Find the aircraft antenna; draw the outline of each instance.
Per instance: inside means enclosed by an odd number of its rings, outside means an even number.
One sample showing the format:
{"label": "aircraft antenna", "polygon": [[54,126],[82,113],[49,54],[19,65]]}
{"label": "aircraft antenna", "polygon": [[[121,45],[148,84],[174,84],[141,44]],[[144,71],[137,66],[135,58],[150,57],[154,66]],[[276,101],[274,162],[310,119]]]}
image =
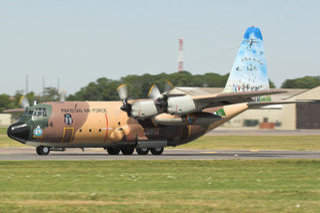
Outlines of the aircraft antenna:
{"label": "aircraft antenna", "polygon": [[42,97],[46,96],[45,95],[45,76],[42,76]]}
{"label": "aircraft antenna", "polygon": [[57,81],[57,90],[59,93],[60,89],[60,78],[58,76]]}
{"label": "aircraft antenna", "polygon": [[29,78],[27,73],[26,75],[26,80],[25,78],[26,82],[25,85],[26,89],[25,87],[26,91],[25,89],[25,94],[28,94],[29,90]]}

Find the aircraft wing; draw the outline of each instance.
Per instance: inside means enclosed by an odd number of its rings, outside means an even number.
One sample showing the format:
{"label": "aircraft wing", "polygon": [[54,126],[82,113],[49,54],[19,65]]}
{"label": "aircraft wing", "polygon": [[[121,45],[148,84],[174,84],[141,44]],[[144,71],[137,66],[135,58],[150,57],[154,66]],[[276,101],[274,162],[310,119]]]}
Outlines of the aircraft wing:
{"label": "aircraft wing", "polygon": [[284,101],[268,102],[250,102],[248,103],[248,107],[251,109],[258,109],[260,108],[269,106],[274,105],[281,105],[288,104],[305,103],[315,103],[320,102],[320,100],[312,100],[308,99],[310,100],[302,100],[288,101]]}
{"label": "aircraft wing", "polygon": [[3,111],[3,113],[22,113],[26,110],[23,108],[17,108],[15,109],[8,109]]}
{"label": "aircraft wing", "polygon": [[17,116],[21,116],[25,111],[25,109],[23,108],[18,108],[14,109],[8,109],[3,111],[3,113],[9,113]]}
{"label": "aircraft wing", "polygon": [[[287,91],[286,90],[276,89],[270,89],[272,90],[254,91],[246,92],[228,93],[224,93],[208,95],[204,95],[192,96],[193,101],[194,101],[197,106],[198,109],[202,109],[206,108],[213,107],[228,105],[247,102],[251,102],[254,101],[254,97],[264,96],[268,95],[272,95],[282,93],[286,93]],[[263,102],[257,102],[260,103],[265,103]],[[269,102],[264,102],[267,103]]]}

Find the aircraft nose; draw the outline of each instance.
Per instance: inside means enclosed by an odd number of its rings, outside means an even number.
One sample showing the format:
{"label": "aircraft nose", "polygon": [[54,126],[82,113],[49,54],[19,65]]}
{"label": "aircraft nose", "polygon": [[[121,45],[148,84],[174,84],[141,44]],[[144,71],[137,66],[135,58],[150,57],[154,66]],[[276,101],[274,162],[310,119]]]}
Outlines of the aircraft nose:
{"label": "aircraft nose", "polygon": [[8,127],[7,132],[8,137],[12,138],[13,139],[24,143],[25,142],[28,140],[30,131],[29,126],[28,128],[27,124],[20,122],[13,124],[12,125]]}

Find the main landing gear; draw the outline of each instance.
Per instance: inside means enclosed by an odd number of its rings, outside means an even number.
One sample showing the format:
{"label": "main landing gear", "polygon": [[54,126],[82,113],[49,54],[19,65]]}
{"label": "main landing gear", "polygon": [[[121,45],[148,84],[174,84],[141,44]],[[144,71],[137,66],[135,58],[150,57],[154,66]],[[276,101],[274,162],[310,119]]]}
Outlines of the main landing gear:
{"label": "main landing gear", "polygon": [[129,147],[125,147],[121,148],[121,151],[123,155],[132,155],[134,151],[134,147],[127,146]]}
{"label": "main landing gear", "polygon": [[48,155],[50,152],[50,148],[48,147],[42,146],[38,146],[37,148],[36,146],[36,151],[38,155]]}
{"label": "main landing gear", "polygon": [[[126,146],[128,147],[120,147],[122,148],[114,147],[109,147],[105,148],[107,151],[109,155],[119,155],[121,150],[121,153],[124,155],[132,155],[134,151],[134,147],[130,146]],[[149,152],[150,151],[152,155],[160,155],[163,153],[164,149],[163,147],[153,148],[138,148],[137,146],[136,151],[138,155],[147,155]]]}
{"label": "main landing gear", "polygon": [[164,149],[163,147],[159,147],[155,148],[151,148],[150,150],[153,155],[161,155],[163,153]]}
{"label": "main landing gear", "polygon": [[134,147],[129,147],[129,146],[127,147],[120,147],[122,148],[114,147],[107,147],[106,149],[109,155],[119,155],[120,151],[121,151],[123,155],[132,155],[134,151]]}
{"label": "main landing gear", "polygon": [[120,149],[118,148],[113,147],[110,147],[106,148],[106,149],[109,155],[119,155],[120,151]]}
{"label": "main landing gear", "polygon": [[139,155],[147,155],[149,151],[150,151],[152,155],[161,155],[163,153],[164,149],[164,147],[150,148],[138,148],[137,146],[136,151],[138,154]]}
{"label": "main landing gear", "polygon": [[137,151],[138,155],[147,155],[149,151],[149,149],[147,148],[136,148],[136,153]]}

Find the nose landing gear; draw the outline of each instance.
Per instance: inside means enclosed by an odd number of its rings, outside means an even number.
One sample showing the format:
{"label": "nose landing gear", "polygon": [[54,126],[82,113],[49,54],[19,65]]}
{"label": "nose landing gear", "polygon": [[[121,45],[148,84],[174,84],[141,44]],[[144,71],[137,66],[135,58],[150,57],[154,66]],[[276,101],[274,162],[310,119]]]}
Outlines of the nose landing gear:
{"label": "nose landing gear", "polygon": [[50,148],[48,147],[42,146],[38,146],[37,148],[36,146],[36,151],[38,155],[48,155],[50,152]]}

